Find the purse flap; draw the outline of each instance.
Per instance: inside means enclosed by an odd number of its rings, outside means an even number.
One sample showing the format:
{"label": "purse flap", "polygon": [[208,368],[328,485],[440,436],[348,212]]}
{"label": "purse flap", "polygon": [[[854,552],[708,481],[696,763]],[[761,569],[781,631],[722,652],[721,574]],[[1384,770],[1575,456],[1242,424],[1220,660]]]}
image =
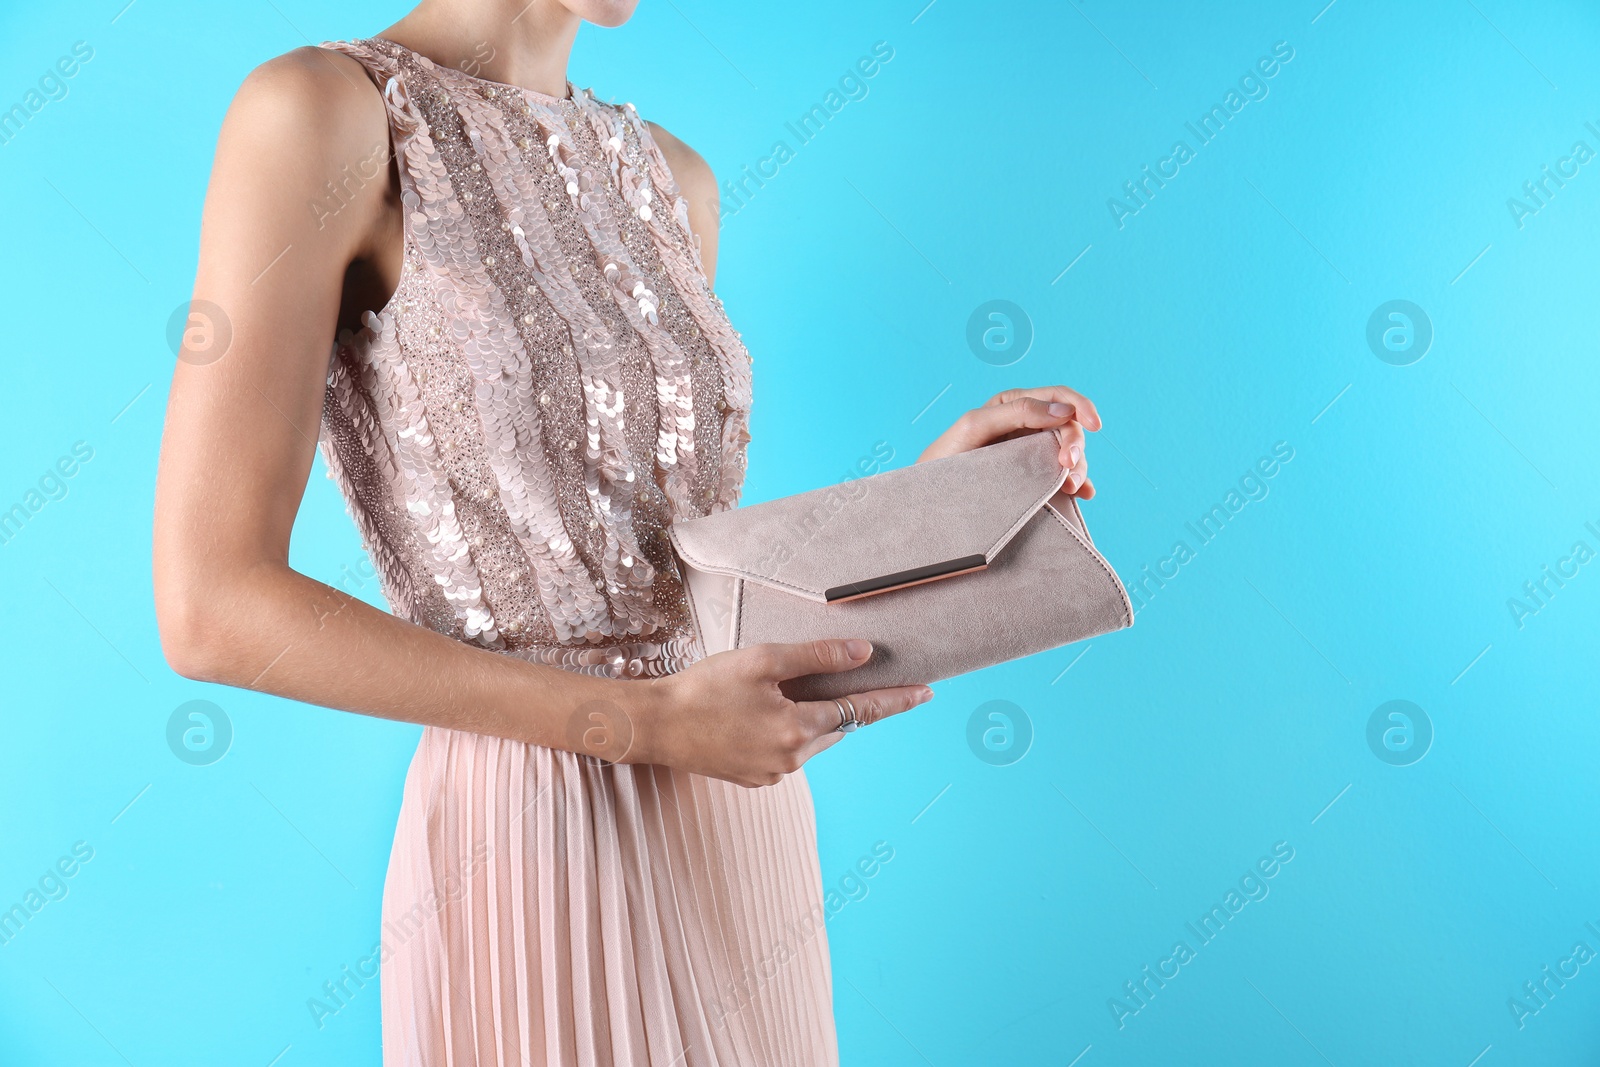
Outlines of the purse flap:
{"label": "purse flap", "polygon": [[1067,472],[1059,465],[1059,435],[1050,430],[784,498],[675,523],[668,529],[676,553],[693,568],[769,585],[818,602],[837,602],[975,570],[986,566],[1061,487]]}

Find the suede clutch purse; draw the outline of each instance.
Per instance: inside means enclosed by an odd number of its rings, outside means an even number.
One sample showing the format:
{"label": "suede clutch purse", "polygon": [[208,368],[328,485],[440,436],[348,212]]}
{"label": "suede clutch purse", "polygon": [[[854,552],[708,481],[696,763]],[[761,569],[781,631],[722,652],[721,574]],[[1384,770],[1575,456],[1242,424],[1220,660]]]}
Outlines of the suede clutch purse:
{"label": "suede clutch purse", "polygon": [[1133,609],[1123,585],[1091,540],[1075,498],[1061,492],[1067,472],[1058,464],[1059,436],[1050,430],[780,499],[672,524],[670,538],[683,575],[691,612],[706,654],[771,642],[796,642],[820,638],[866,638],[875,646],[868,663],[846,672],[793,679],[783,685],[792,700],[820,700],[891,686],[929,683],[1133,625]]}

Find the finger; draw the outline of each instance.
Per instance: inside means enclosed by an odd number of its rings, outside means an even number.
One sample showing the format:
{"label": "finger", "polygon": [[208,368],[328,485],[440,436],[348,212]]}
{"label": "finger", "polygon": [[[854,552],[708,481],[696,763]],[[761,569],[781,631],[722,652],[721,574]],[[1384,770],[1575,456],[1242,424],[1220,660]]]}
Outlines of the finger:
{"label": "finger", "polygon": [[971,450],[1001,439],[1014,431],[1031,429],[1035,430],[1059,427],[1075,417],[1075,409],[1068,403],[1047,401],[1036,398],[1019,398],[999,405],[988,405],[970,410],[961,416],[940,441],[957,452]]}
{"label": "finger", "polygon": [[775,681],[815,674],[839,673],[860,666],[870,658],[873,649],[870,642],[858,639],[821,639],[789,644],[775,643],[752,646],[751,659],[757,676]]}
{"label": "finger", "polygon": [[1073,495],[1079,499],[1086,500],[1091,499],[1095,494],[1095,489],[1092,481],[1085,479]]}
{"label": "finger", "polygon": [[832,700],[801,702],[797,704],[804,725],[819,737],[838,730],[844,714],[848,715],[853,707],[855,720],[862,726],[870,725],[924,703],[934,695],[927,686],[919,685],[881,689],[840,697],[843,708]]}
{"label": "finger", "polygon": [[[1057,430],[1060,440],[1059,461],[1062,467],[1069,471],[1066,485],[1069,492],[1081,481],[1086,469],[1085,449],[1085,434],[1081,423],[1074,421]],[[1077,479],[1072,478],[1072,471],[1077,473]]]}
{"label": "finger", "polygon": [[1005,390],[995,396],[987,404],[997,405],[1023,398],[1034,398],[1050,402],[1067,403],[1075,408],[1081,421],[1091,430],[1101,429],[1101,420],[1097,408],[1091,400],[1079,392],[1066,386],[1047,386]]}
{"label": "finger", "polygon": [[863,726],[872,724],[926,702],[934,695],[927,686],[905,686],[871,691],[839,698],[846,706],[843,710],[832,700],[805,702],[797,705],[809,726],[818,731],[818,737],[800,750],[800,764],[844,738],[846,734],[839,729],[842,710],[847,713],[853,707],[856,721]]}
{"label": "finger", "polygon": [[1076,466],[1069,470],[1063,488],[1070,495],[1076,495],[1081,487],[1087,481],[1087,464],[1086,460],[1081,460]]}
{"label": "finger", "polygon": [[995,406],[1024,398],[1033,398],[1051,402],[1067,403],[1073,406],[1089,430],[1096,431],[1101,428],[1101,419],[1093,402],[1075,390],[1064,386],[1009,389],[1001,392],[987,402],[985,406]]}

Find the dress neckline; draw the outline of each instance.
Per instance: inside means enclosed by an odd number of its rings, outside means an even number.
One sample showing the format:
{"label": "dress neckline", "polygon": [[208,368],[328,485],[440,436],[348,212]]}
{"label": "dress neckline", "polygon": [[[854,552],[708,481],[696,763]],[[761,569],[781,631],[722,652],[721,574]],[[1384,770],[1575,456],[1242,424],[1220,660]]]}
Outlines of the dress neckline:
{"label": "dress neckline", "polygon": [[566,81],[567,95],[557,96],[525,87],[484,78],[453,67],[446,66],[415,50],[389,38],[378,36],[369,39],[398,49],[436,69],[449,71],[452,75],[486,87],[523,94],[531,98],[551,104],[574,102],[577,94],[576,89],[570,80]]}

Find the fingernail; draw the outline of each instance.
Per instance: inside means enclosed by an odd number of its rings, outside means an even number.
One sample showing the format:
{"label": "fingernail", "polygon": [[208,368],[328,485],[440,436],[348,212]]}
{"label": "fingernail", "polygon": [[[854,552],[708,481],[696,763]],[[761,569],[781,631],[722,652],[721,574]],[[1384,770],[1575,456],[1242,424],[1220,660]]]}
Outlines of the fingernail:
{"label": "fingernail", "polygon": [[1074,410],[1071,404],[1057,402],[1049,403],[1048,409],[1048,413],[1053,417],[1061,418],[1071,414]]}
{"label": "fingernail", "polygon": [[1082,449],[1074,444],[1069,450],[1069,458],[1070,462],[1069,466],[1076,467],[1080,462],[1082,458]]}
{"label": "fingernail", "polygon": [[850,639],[845,642],[845,648],[848,655],[855,660],[862,660],[867,658],[873,649],[869,641],[858,639]]}
{"label": "fingernail", "polygon": [[932,699],[933,695],[933,691],[928,687],[924,686],[919,689],[917,696],[917,703],[922,703]]}

